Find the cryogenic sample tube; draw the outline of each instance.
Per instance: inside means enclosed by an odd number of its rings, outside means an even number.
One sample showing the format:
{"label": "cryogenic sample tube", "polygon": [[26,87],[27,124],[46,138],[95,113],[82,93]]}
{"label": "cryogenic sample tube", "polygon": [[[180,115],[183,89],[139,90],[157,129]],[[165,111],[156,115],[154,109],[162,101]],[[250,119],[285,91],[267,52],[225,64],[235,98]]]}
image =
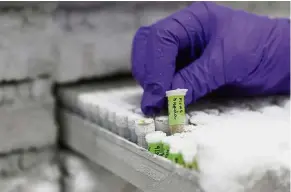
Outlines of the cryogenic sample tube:
{"label": "cryogenic sample tube", "polygon": [[78,96],[78,105],[83,116],[84,115],[86,118],[91,119],[92,119],[91,109],[93,101],[94,101],[94,97],[93,97],[92,93],[85,93]]}
{"label": "cryogenic sample tube", "polygon": [[97,99],[94,97],[93,96],[91,103],[91,105],[87,108],[87,112],[88,111],[90,115],[89,117],[94,123],[99,124],[100,124],[100,120],[99,111],[100,111],[99,106],[98,99]]}
{"label": "cryogenic sample tube", "polygon": [[128,94],[124,91],[126,90],[121,89],[116,93],[110,94],[112,95],[110,96],[115,98],[114,103],[119,106],[122,106],[123,109],[132,110],[135,108],[136,108],[136,106],[131,104],[131,103],[127,101],[131,99],[129,97],[128,99]]}
{"label": "cryogenic sample tube", "polygon": [[162,139],[166,137],[166,133],[165,133],[161,131],[154,131],[154,132],[147,134],[145,138],[148,146],[148,151],[154,154],[158,155],[163,156],[163,146]]}
{"label": "cryogenic sample tube", "polygon": [[119,111],[116,111],[115,121],[115,125],[117,129],[118,135],[126,139],[130,139],[130,132],[128,126],[128,119],[126,111],[121,110],[117,110]]}
{"label": "cryogenic sample tube", "polygon": [[171,90],[166,92],[166,95],[168,99],[168,111],[169,125],[171,134],[182,132],[183,132],[183,128],[187,121],[186,119],[185,106],[184,98],[188,90],[186,89],[177,89],[175,90]]}
{"label": "cryogenic sample tube", "polygon": [[93,121],[95,123],[104,127],[102,123],[104,115],[103,115],[105,110],[104,110],[102,105],[104,104],[103,97],[104,95],[100,93],[96,93],[92,92],[90,93],[88,93],[88,98],[86,99],[90,99],[87,102],[86,108],[84,108],[84,111],[87,111],[89,119]]}
{"label": "cryogenic sample tube", "polygon": [[108,129],[108,111],[107,107],[109,106],[106,106],[106,103],[99,103],[99,110],[100,124],[102,127]]}
{"label": "cryogenic sample tube", "polygon": [[111,107],[108,111],[108,127],[111,131],[112,132],[117,134],[117,129],[115,121],[116,121],[116,111],[117,109],[112,106]]}
{"label": "cryogenic sample tube", "polygon": [[155,126],[157,131],[161,131],[167,134],[168,135],[170,134],[169,123],[169,121],[168,116],[156,116],[155,119]]}
{"label": "cryogenic sample tube", "polygon": [[193,132],[196,128],[197,130],[197,126],[191,125],[186,125],[184,128],[184,132],[188,133],[186,132]]}
{"label": "cryogenic sample tube", "polygon": [[190,123],[192,124],[199,125],[205,125],[209,124],[214,123],[218,120],[218,116],[208,114],[204,112],[193,112],[189,115],[191,115],[190,119]]}
{"label": "cryogenic sample tube", "polygon": [[84,105],[85,104],[82,109],[81,109],[84,114],[85,112],[85,116],[93,122],[99,125],[100,125],[100,107],[100,103],[103,103],[103,98],[102,100],[103,95],[101,94],[95,93],[91,92],[93,93],[87,93],[87,96],[83,97],[84,101]]}
{"label": "cryogenic sample tube", "polygon": [[134,143],[138,142],[137,141],[137,136],[135,132],[135,121],[142,118],[143,117],[134,113],[128,113],[128,127],[130,135],[129,140]]}
{"label": "cryogenic sample tube", "polygon": [[175,136],[171,135],[173,136],[168,136],[163,138],[162,140],[163,148],[163,157],[168,158],[169,154],[170,146],[171,141],[175,139],[177,137]]}
{"label": "cryogenic sample tube", "polygon": [[169,152],[168,159],[175,163],[180,164],[178,165],[182,165],[184,164],[183,157],[181,152],[182,152],[183,147],[182,143],[175,139],[170,142],[170,147]]}
{"label": "cryogenic sample tube", "polygon": [[197,155],[197,147],[192,145],[191,148],[187,147],[183,148],[181,153],[182,153],[183,160],[185,168],[198,170]]}
{"label": "cryogenic sample tube", "polygon": [[155,127],[154,120],[150,118],[143,118],[135,121],[135,131],[137,138],[137,144],[142,147],[145,148],[147,148],[147,144],[145,136],[150,133],[154,132],[155,131]]}

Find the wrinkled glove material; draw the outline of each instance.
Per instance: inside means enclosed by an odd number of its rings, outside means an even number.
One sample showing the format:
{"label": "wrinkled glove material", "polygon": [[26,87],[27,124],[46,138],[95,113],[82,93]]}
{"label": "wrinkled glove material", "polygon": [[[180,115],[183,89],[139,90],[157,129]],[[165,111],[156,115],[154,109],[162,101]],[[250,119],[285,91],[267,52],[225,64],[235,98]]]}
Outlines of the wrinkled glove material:
{"label": "wrinkled glove material", "polygon": [[165,92],[170,89],[183,88],[188,89],[185,101],[187,105],[212,92],[227,96],[248,96],[278,94],[290,94],[290,20],[286,18],[271,18],[264,16],[260,16],[240,10],[235,10],[209,2],[196,2],[172,15],[149,26],[143,26],[138,29],[133,40],[132,55],[132,72],[134,77],[144,89],[141,105],[142,111],[147,115],[153,115],[159,112],[166,104]]}

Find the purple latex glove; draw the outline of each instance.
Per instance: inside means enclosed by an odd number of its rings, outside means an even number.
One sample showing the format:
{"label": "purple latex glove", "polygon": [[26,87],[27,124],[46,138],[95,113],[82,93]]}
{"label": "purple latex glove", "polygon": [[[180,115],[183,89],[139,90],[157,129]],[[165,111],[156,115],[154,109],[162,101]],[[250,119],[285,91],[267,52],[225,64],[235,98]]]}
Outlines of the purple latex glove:
{"label": "purple latex glove", "polygon": [[142,111],[147,115],[152,115],[159,112],[166,104],[165,92],[170,89],[187,88],[188,92],[185,99],[186,105],[191,103],[213,91],[218,91],[221,95],[236,96],[245,96],[275,94],[290,94],[290,19],[273,19],[248,13],[244,11],[235,10],[209,2],[196,2],[188,7],[150,26],[141,27],[137,32],[133,40],[132,57],[132,73],[144,90],[141,106]]}

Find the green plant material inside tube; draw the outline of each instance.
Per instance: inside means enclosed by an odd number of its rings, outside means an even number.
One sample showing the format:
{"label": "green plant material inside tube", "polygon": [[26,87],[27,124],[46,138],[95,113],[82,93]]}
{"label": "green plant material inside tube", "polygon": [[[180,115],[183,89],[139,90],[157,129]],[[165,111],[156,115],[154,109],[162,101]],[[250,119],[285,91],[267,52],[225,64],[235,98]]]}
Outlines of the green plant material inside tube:
{"label": "green plant material inside tube", "polygon": [[149,143],[148,146],[148,151],[149,151],[154,154],[158,155],[163,156],[163,144],[160,142],[156,143]]}
{"label": "green plant material inside tube", "polygon": [[170,160],[175,163],[182,165],[184,165],[184,163],[183,159],[182,154],[178,153],[169,153],[168,158]]}

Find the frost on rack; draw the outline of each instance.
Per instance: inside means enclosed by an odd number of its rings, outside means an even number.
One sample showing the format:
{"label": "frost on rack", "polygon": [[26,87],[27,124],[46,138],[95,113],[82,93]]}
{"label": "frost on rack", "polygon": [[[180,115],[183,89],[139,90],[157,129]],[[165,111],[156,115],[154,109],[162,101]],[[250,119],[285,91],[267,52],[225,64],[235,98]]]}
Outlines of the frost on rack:
{"label": "frost on rack", "polygon": [[[287,96],[274,96],[270,97],[232,99],[226,100],[202,100],[190,105],[186,107],[186,113],[189,117],[191,125],[185,125],[183,133],[175,134],[162,139],[162,151],[159,155],[178,163],[178,166],[200,171],[201,179],[200,183],[206,192],[239,192],[242,185],[246,187],[248,191],[252,191],[256,188],[261,187],[271,178],[276,185],[280,186],[279,191],[284,191],[283,189],[291,183],[287,182],[290,173],[289,160],[289,134],[290,118],[289,120],[290,98]],[[159,153],[151,148],[161,146],[159,142],[148,141],[146,146],[144,143],[147,134],[154,134],[153,129],[147,129],[144,127],[137,128],[135,123],[137,120],[145,118],[141,112],[140,107],[140,102],[142,94],[142,90],[137,86],[129,86],[122,88],[117,88],[97,89],[86,93],[88,98],[94,99],[90,101],[87,99],[86,106],[82,110],[93,110],[89,114],[102,114],[92,112],[97,107],[90,107],[90,105],[95,106],[98,100],[106,111],[115,111],[115,119],[114,130],[111,126],[105,128],[117,134],[124,132],[117,129],[128,130],[128,136],[125,138],[146,148],[150,146],[149,150],[153,153]],[[161,114],[148,123],[152,124],[154,119],[154,131],[162,131],[167,126],[165,114]],[[170,144],[172,139],[186,142],[184,147],[174,144]],[[123,122],[128,123],[121,123],[117,122],[117,114],[122,115]],[[107,125],[111,124],[114,118],[103,118],[107,121]],[[123,124],[122,128],[116,125]],[[134,130],[143,130],[141,133]],[[99,98],[98,94],[102,94]],[[194,146],[198,147],[194,150]]]}

